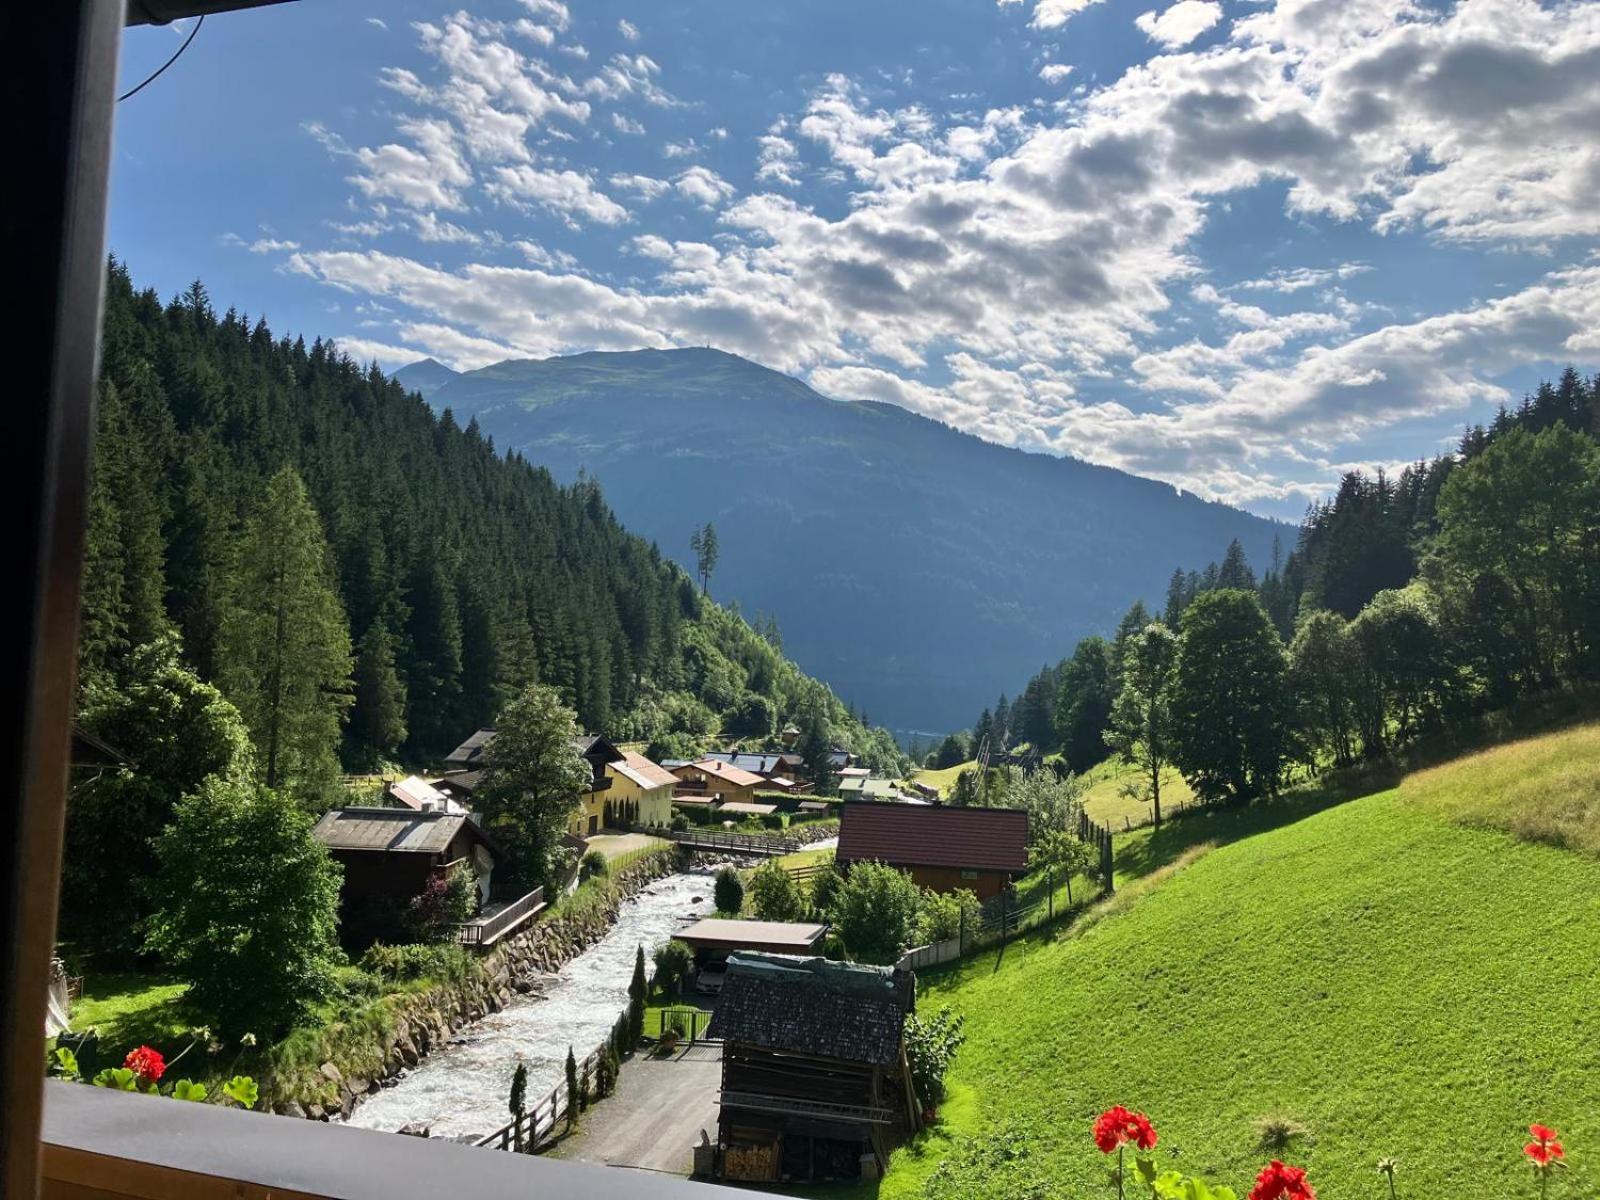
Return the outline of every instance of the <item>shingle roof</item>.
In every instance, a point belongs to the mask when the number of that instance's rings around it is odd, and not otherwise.
[[[479,767],[483,765],[483,755],[489,743],[493,741],[495,731],[493,727],[485,727],[476,731],[445,758],[445,764],[462,767]]]
[[[1019,872],[1027,867],[1028,814],[1016,809],[908,805],[873,802],[847,802],[841,805],[841,824],[836,858],[842,862],[879,861],[894,866],[922,866]]]
[[[742,952],[729,957],[727,972],[707,1036],[762,1047],[887,1066],[898,1060],[904,1017],[913,1004],[913,979],[908,971],[785,955]]]
[[[443,853],[464,826],[480,841],[490,845],[489,840],[465,815],[439,812],[419,812],[390,808],[348,807],[327,812],[313,829],[314,835],[330,849],[435,854]]]
[[[633,752],[623,751],[621,760],[607,764],[613,769],[624,775],[642,788],[648,790],[665,786],[674,786],[679,782],[677,777],[644,756]]]

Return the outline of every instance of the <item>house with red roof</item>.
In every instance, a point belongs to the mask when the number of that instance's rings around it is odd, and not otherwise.
[[[879,862],[907,871],[919,886],[944,893],[967,888],[984,900],[999,894],[1027,868],[1028,820],[1025,811],[1014,809],[891,804],[869,801],[847,801],[840,806],[841,824],[835,862],[846,872],[857,862]]]

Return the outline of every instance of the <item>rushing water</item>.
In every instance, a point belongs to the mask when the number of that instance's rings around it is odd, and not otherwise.
[[[542,1097],[563,1079],[569,1045],[581,1057],[605,1040],[625,1004],[638,946],[643,944],[647,957],[691,919],[710,913],[713,878],[711,873],[677,874],[656,882],[623,905],[618,920],[602,940],[562,968],[543,996],[517,996],[505,1009],[461,1030],[450,1044],[432,1054],[396,1084],[368,1098],[351,1114],[351,1125],[391,1131],[415,1121],[430,1125],[435,1138],[488,1133],[510,1120],[507,1107],[511,1079],[518,1061],[527,1063],[529,1104]]]

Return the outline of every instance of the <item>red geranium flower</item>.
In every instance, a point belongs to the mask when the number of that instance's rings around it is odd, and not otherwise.
[[[1540,1170],[1548,1169],[1555,1162],[1564,1158],[1564,1149],[1558,1139],[1558,1133],[1554,1129],[1538,1124],[1531,1124],[1528,1131],[1534,1140],[1524,1147],[1524,1153],[1534,1164]]]
[[[1140,1149],[1147,1150],[1155,1147],[1158,1137],[1149,1119],[1143,1113],[1135,1113],[1122,1106],[1118,1105],[1102,1113],[1095,1121],[1093,1127],[1093,1139],[1102,1153],[1109,1154],[1123,1145],[1133,1145]]]
[[[1315,1192],[1307,1182],[1305,1169],[1288,1165],[1278,1160],[1274,1160],[1258,1174],[1255,1186],[1249,1195],[1248,1200],[1315,1200]]]
[[[143,1045],[129,1052],[123,1064],[125,1068],[133,1071],[140,1081],[147,1084],[158,1082],[166,1070],[166,1066],[163,1056],[153,1048]]]

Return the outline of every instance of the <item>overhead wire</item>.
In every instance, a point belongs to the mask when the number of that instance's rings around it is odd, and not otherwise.
[[[118,97],[117,102],[125,101],[142,90],[160,76],[180,58],[192,42],[203,24],[205,16],[201,14],[185,39],[176,52],[160,67],[136,86]]]

